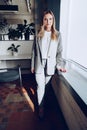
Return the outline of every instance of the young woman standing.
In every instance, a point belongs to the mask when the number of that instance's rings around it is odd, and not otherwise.
[[[48,10],[49,11],[45,11],[43,17],[42,25],[38,34],[35,38],[32,51],[32,55],[31,68],[31,72],[36,74],[35,75],[37,84],[37,93],[39,109],[39,116],[42,117],[43,117],[43,104],[45,89],[46,84],[49,82],[52,76],[53,75],[54,75],[56,68],[59,71],[65,72],[66,71],[65,69],[61,67],[62,55],[62,47],[61,43],[60,32],[55,29],[55,19],[54,15],[52,11]]]

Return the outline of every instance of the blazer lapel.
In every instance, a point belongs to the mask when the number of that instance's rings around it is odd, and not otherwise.
[[[41,62],[42,64],[42,55],[41,51],[42,43],[42,39],[39,38],[38,41],[38,47],[40,56]]]

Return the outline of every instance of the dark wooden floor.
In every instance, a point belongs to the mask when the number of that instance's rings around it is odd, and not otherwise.
[[[51,86],[47,88],[45,96],[45,117],[43,121],[40,121],[34,112],[30,111],[27,112],[27,111],[20,113],[16,113],[16,120],[17,121],[13,122],[13,126],[12,124],[12,120],[11,122],[11,126],[9,123],[9,126],[7,130],[68,130],[68,128],[65,121],[61,111],[58,105],[58,103],[56,99],[55,95]],[[27,76],[23,76],[23,85],[27,91],[32,101],[35,103],[35,99],[36,100],[34,96],[31,92],[30,89],[31,87],[35,92],[36,90],[36,85],[34,75],[31,75]]]

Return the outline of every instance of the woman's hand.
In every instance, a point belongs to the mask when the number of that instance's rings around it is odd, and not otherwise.
[[[66,69],[64,68],[58,68],[58,71],[65,72],[66,72]]]
[[[31,72],[34,73],[36,71],[33,69],[31,69]]]

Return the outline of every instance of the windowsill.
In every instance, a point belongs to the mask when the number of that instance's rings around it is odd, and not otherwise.
[[[60,79],[60,80],[64,85],[70,94],[81,109],[86,116],[87,116],[87,68],[86,68],[82,66],[76,62],[72,60],[68,60],[64,59],[64,64],[66,69],[66,73],[60,72],[59,72],[58,76],[57,75],[55,79],[54,77],[54,79],[56,83],[56,85],[54,85],[53,83],[54,88],[55,87],[54,89],[56,92],[57,95],[57,91],[60,89],[57,90],[57,87],[55,86],[58,86],[59,83],[58,82],[59,79]],[[59,77],[61,78],[57,78]],[[62,91],[61,89],[60,91]]]
[[[62,73],[62,74],[64,77],[68,82],[74,90],[76,92],[86,105],[87,105],[87,79],[77,72],[75,70],[71,69],[69,71],[68,69],[66,73]]]
[[[75,72],[70,70],[70,72],[62,73],[59,74],[54,76],[52,82],[53,88],[58,99],[58,95],[56,94],[60,93],[58,94],[65,97],[66,96],[61,94],[63,94],[63,89],[64,91],[63,87],[65,87],[69,93],[73,98],[76,103],[77,103],[79,107],[87,117],[87,105],[85,101],[85,99],[83,100],[82,98],[85,97],[83,98],[85,98],[86,97],[84,95],[86,95],[87,95],[86,93],[87,93],[87,91],[86,90],[82,89],[84,90],[83,92],[82,90],[82,93],[80,89],[82,84],[80,86],[81,78],[80,80],[81,77],[76,75],[79,75],[75,73],[77,72]],[[85,86],[87,84],[86,82]],[[62,86],[60,87],[57,86]],[[84,93],[84,92],[85,90],[85,93],[85,94]],[[80,97],[82,96],[84,97]],[[75,77],[76,76],[78,77]],[[62,85],[63,84],[65,85]],[[83,85],[82,87],[83,88]],[[61,92],[58,92],[59,91]]]

